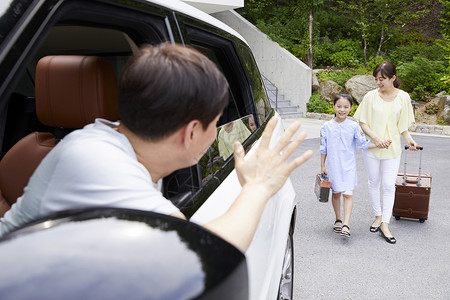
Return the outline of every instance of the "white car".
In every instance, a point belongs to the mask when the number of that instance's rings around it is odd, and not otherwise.
[[[10,268],[1,267],[0,276],[0,294],[28,298],[22,286],[33,287],[27,290],[35,299],[54,295],[49,298],[82,298],[91,299],[102,294],[106,285],[118,293],[107,298],[120,298],[134,279],[130,277],[137,261],[130,258],[128,277],[114,278],[102,285],[83,285],[79,282],[69,288],[70,281],[61,281],[64,273],[83,277],[83,268],[75,268],[76,264],[66,264],[67,270],[37,267],[36,262],[63,265],[68,256],[46,256],[45,251],[32,251],[57,243],[61,253],[66,245],[78,247],[80,251],[107,251],[118,255],[96,256],[109,260],[107,273],[91,273],[88,278],[120,273],[117,268],[125,268],[114,247],[127,240],[117,235],[116,243],[107,244],[102,219],[122,220],[109,226],[120,232],[134,232],[135,216],[139,216],[139,222],[148,223],[152,220],[164,220],[154,226],[173,223],[204,232],[186,239],[206,247],[195,250],[203,264],[199,269],[203,282],[193,292],[188,286],[191,282],[188,268],[189,264],[180,263],[180,252],[158,252],[158,242],[154,243],[154,253],[149,248],[141,258],[158,254],[164,264],[156,268],[149,267],[144,277],[166,279],[158,281],[156,294],[135,294],[151,299],[168,299],[169,295],[180,295],[171,299],[293,299],[293,235],[296,213],[294,189],[290,181],[267,203],[253,241],[239,263],[231,263],[225,277],[222,269],[227,263],[210,264],[204,261],[239,257],[236,249],[223,251],[213,245],[228,244],[193,223],[202,224],[222,214],[233,202],[240,190],[229,145],[234,138],[240,140],[250,156],[257,147],[263,130],[270,117],[277,115],[268,102],[260,74],[248,44],[238,33],[213,17],[179,1],[157,0],[148,1],[140,0],[36,0],[3,1],[0,5],[0,201],[1,216],[16,201],[31,174],[45,153],[35,162],[33,150],[22,152],[17,166],[11,158],[16,155],[22,141],[36,132],[45,132],[55,141],[81,125],[62,126],[55,121],[43,123],[36,111],[35,74],[37,62],[43,57],[71,55],[100,56],[110,62],[117,78],[129,57],[144,43],[157,44],[163,42],[180,43],[196,48],[214,61],[227,78],[230,88],[230,102],[219,121],[218,138],[197,165],[178,171],[164,179],[162,188],[165,196],[176,204],[190,220],[181,221],[157,214],[100,208],[58,213],[33,223],[3,238],[0,244],[0,254],[9,261]],[[83,227],[70,234],[59,234],[68,225],[94,219],[99,222],[83,222]],[[280,121],[272,138],[273,143],[284,131]],[[26,282],[20,281],[25,275],[16,270],[35,274]],[[62,284],[46,285],[44,278],[51,278]],[[139,242],[127,244],[128,248],[139,247]],[[94,236],[86,242],[82,233]],[[184,276],[183,284],[172,283]],[[62,97],[61,102],[64,110],[66,98]],[[161,267],[171,272],[159,272]],[[128,230],[119,230],[124,225]]]

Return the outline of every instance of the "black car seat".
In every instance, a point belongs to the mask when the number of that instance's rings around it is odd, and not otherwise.
[[[59,132],[63,129],[78,129],[92,122],[98,117],[113,121],[118,120],[117,83],[113,68],[109,62],[103,58],[96,56],[57,55],[59,56],[47,56],[39,60],[36,70],[35,86],[36,102],[36,113],[41,123],[54,128]],[[23,192],[24,188],[27,184],[29,179],[41,161],[56,144],[60,137],[48,132],[33,132],[20,140],[6,153],[0,162],[0,217],[4,214]]]

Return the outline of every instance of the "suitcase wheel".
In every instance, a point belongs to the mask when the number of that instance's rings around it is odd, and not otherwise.
[[[395,215],[395,219],[398,220],[400,220],[400,216],[399,215]]]
[[[425,218],[420,218],[419,221],[420,223],[424,223],[425,222]]]

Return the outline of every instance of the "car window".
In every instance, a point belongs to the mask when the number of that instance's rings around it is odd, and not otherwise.
[[[266,94],[264,90],[264,86],[262,82],[260,73],[255,60],[253,56],[249,47],[240,43],[238,43],[236,48],[240,55],[243,67],[245,67],[252,90],[256,106],[258,119],[254,120],[259,124],[263,124],[266,119],[271,115],[272,110],[270,106],[269,101]]]
[[[147,4],[139,5],[139,10],[104,3],[94,2],[70,1],[53,8],[44,14],[40,13],[33,16],[33,22],[40,25],[24,27],[21,37],[14,45],[15,50],[5,54],[5,60],[9,65],[2,70],[9,68],[15,71],[7,74],[0,74],[3,79],[0,83],[3,98],[0,107],[0,158],[21,138],[33,131],[52,131],[57,130],[42,125],[36,117],[34,99],[34,78],[35,70],[38,60],[47,55],[71,54],[78,55],[95,55],[103,57],[111,62],[118,77],[127,60],[140,45],[145,43],[156,44],[166,41],[179,41],[179,36],[174,37],[168,19],[171,13]]]
[[[251,75],[259,76],[259,72],[256,66],[243,66],[242,60],[235,48],[236,42],[231,41],[227,36],[204,30],[197,24],[192,26],[186,22],[180,22],[186,33],[189,44],[204,54],[214,62],[226,77],[229,84],[229,102],[218,122],[217,138],[196,166],[176,172],[166,179],[165,192],[167,197],[174,199],[174,203],[189,217],[209,196],[234,168],[233,151],[233,145],[235,141],[241,142],[247,152],[261,134],[259,128],[262,123],[260,119],[265,120],[266,114],[264,103],[261,116],[255,105],[254,96],[254,90],[258,92],[259,99],[265,100],[265,94],[260,81],[259,86],[253,89],[251,84],[257,84],[255,80],[249,81],[248,71],[257,72]],[[246,63],[250,65],[255,63],[252,57]]]
[[[255,121],[253,115],[249,115],[235,120],[218,127],[218,133],[217,137],[219,153],[223,160],[225,160],[230,157],[233,153],[234,149],[234,142],[239,141],[237,142],[243,143],[251,134],[251,132],[256,130]]]
[[[4,123],[0,125],[0,139],[3,132],[3,137],[0,141],[1,157],[21,138],[34,131],[48,131],[54,133],[58,130],[58,138],[67,134],[67,130],[62,132],[58,129],[45,126],[39,122],[35,112],[35,92],[34,79],[37,62],[43,57],[49,55],[91,55],[100,56],[108,60],[113,65],[117,80],[129,57],[144,43],[156,44],[172,39],[171,32],[166,23],[166,17],[160,16],[141,14],[109,6],[81,4],[69,4],[61,6],[59,13],[55,15],[53,19],[49,18],[48,22],[55,25],[48,26],[45,32],[40,34],[34,45],[28,45],[26,49],[31,49],[24,65],[20,68],[23,72],[18,72],[14,75],[17,83],[14,87],[5,110],[0,112],[7,117],[1,119]]]

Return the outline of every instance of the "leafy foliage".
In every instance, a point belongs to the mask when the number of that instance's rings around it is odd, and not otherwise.
[[[441,11],[442,19],[441,17],[442,27],[442,33],[448,36],[449,34],[450,36],[450,0],[440,0],[440,2],[444,5],[444,9]]]
[[[397,67],[399,77],[403,82],[401,88],[410,93],[414,100],[424,100],[438,92],[445,90],[450,92],[450,17],[450,0],[415,1],[393,0],[313,0],[309,1],[297,0],[245,0],[245,6],[237,11],[255,25],[272,39],[300,59],[306,62],[309,50],[309,32],[308,22],[313,11],[313,64],[315,68],[344,69],[338,72],[319,72],[318,80],[332,80],[343,86],[350,77],[359,74],[371,74],[376,65],[386,60],[393,62]],[[424,38],[417,28],[411,26],[411,21],[423,18],[431,6],[441,8],[441,32],[444,38],[436,40]]]
[[[429,60],[434,61],[442,61],[445,54],[448,53],[445,49],[441,48],[438,44],[428,45],[421,43],[411,43],[413,44],[403,45],[399,46],[392,51],[389,56],[389,61],[396,65],[397,65],[403,62],[409,62],[413,61],[414,57],[421,56]]]
[[[442,89],[450,93],[450,33],[448,36],[445,32],[443,35],[443,40],[441,40],[437,41],[437,45],[443,50],[445,54],[443,55],[446,63],[447,67],[443,74],[441,74],[440,81],[440,83],[442,87]],[[450,16],[450,12],[448,13]],[[449,9],[450,10],[450,6]]]
[[[411,93],[411,97],[416,100],[425,100],[441,90],[442,86],[439,82],[440,77],[439,73],[444,72],[445,70],[443,62],[439,61],[432,61],[422,56],[415,56],[411,62],[400,63],[397,69],[398,78],[401,78],[402,82],[405,86],[405,90],[410,91]]]
[[[435,103],[430,103],[425,106],[425,112],[428,114],[436,114],[438,111],[438,105]]]
[[[333,110],[332,105],[330,105],[330,103],[326,101],[321,99],[320,95],[316,92],[314,92],[311,96],[308,103],[306,104],[307,106],[307,111],[309,112],[322,113],[329,113],[331,106],[331,110]]]
[[[342,70],[336,71],[319,71],[317,75],[318,81],[321,82],[327,80],[331,80],[337,83],[341,86],[345,86],[345,84],[349,79],[357,74],[353,71],[346,69]]]
[[[328,39],[326,39],[321,43],[317,45],[313,46],[315,54],[315,64],[322,65],[332,65],[340,68],[356,66],[362,61],[362,52],[359,45],[358,41],[349,39],[344,39],[333,43]]]

